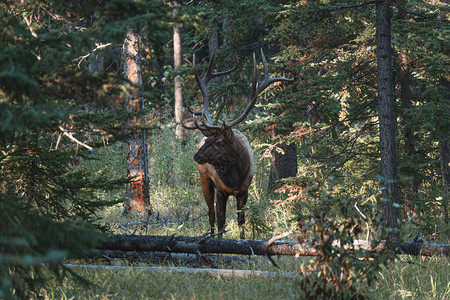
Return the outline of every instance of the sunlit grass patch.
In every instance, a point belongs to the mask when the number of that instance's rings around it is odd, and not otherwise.
[[[446,258],[430,257],[398,256],[396,260],[385,266],[379,275],[379,279],[377,283],[373,294],[376,298],[381,299],[450,299],[450,287],[449,264]]]
[[[147,271],[133,269],[131,265],[125,262],[118,264],[129,267],[124,270],[96,270],[79,268],[73,270],[77,273],[93,283],[87,287],[70,278],[63,281],[61,285],[56,285],[46,294],[45,299],[301,299],[303,294],[298,285],[300,278],[285,278],[282,272],[296,272],[302,262],[312,258],[302,257],[298,258],[288,257],[273,258],[281,268],[279,270],[269,263],[267,259],[259,257],[252,257],[234,265],[219,265],[218,268],[231,268],[269,271],[281,271],[280,276],[270,277],[263,277],[251,276],[244,278],[226,278],[201,274],[185,273],[162,271]],[[378,282],[369,288],[366,296],[370,299],[449,299],[449,291],[448,262],[444,259],[435,257],[422,259],[418,257],[402,256],[381,270]],[[172,263],[163,264],[163,266],[184,266]]]

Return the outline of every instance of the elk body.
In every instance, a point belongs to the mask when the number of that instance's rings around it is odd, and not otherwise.
[[[265,77],[261,85],[257,85],[256,72],[256,64],[255,53],[253,57],[254,64],[251,95],[247,106],[243,113],[235,120],[227,124],[224,121],[222,125],[213,125],[208,110],[207,84],[212,78],[228,74],[234,69],[222,72],[211,72],[215,55],[214,51],[205,76],[201,79],[196,69],[195,55],[193,61],[194,72],[204,100],[202,111],[193,111],[188,107],[194,118],[194,126],[188,126],[182,123],[183,127],[187,129],[199,129],[205,136],[197,146],[197,151],[194,157],[200,177],[201,186],[206,203],[208,207],[209,222],[211,229],[211,236],[214,232],[215,220],[217,218],[219,237],[224,230],[225,226],[227,200],[231,195],[236,197],[238,214],[237,218],[238,224],[241,228],[240,237],[244,238],[243,224],[245,223],[245,214],[243,210],[248,198],[248,190],[254,174],[254,166],[253,153],[247,138],[240,132],[232,127],[244,120],[256,103],[258,94],[274,82],[292,80],[285,77],[270,78],[265,58],[261,50],[264,66]],[[201,118],[200,124],[197,121],[196,116]],[[214,207],[214,195],[217,199]]]

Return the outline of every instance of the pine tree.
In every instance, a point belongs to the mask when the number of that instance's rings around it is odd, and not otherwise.
[[[86,59],[109,42],[114,48],[122,43],[127,27],[143,23],[156,32],[167,30],[162,24],[165,12],[160,3],[154,2],[141,3],[118,1],[103,3],[96,1],[65,1],[3,1],[0,5],[0,14],[3,24],[0,30],[0,247],[0,298],[23,298],[36,297],[41,289],[49,286],[51,280],[64,278],[69,272],[62,267],[63,258],[83,257],[102,240],[96,215],[99,210],[123,200],[100,198],[98,191],[121,189],[128,180],[124,177],[112,178],[99,170],[93,173],[84,167],[82,162],[98,158],[95,148],[103,143],[99,131],[113,140],[122,138],[124,125],[128,117],[124,110],[107,109],[114,106],[115,99],[124,102],[123,88],[125,84],[123,77],[106,68],[104,73],[89,72]],[[93,102],[106,109],[85,111],[83,104]],[[48,266],[57,276],[50,275],[43,267]]]
[[[122,50],[125,63],[124,74],[133,86],[133,92],[127,98],[125,104],[128,111],[136,115],[130,117],[127,126],[129,130],[129,137],[127,141],[127,175],[132,181],[127,184],[126,191],[128,199],[124,205],[124,210],[130,210],[137,213],[145,220],[150,216],[151,210],[149,192],[147,141],[145,129],[136,128],[145,124],[145,116],[141,114],[144,107],[144,103],[142,87],[142,69],[139,38],[135,28],[130,26],[128,28]]]
[[[181,124],[182,120],[183,104],[183,89],[182,80],[180,75],[176,75],[174,79],[174,93],[175,103],[174,107],[175,115],[175,122],[176,126],[175,131],[177,138],[182,139],[184,138],[184,130]],[[175,24],[173,27],[173,49],[174,71],[177,72],[182,65],[182,38],[181,34],[182,30],[182,24]],[[175,3],[175,6],[173,10],[173,14],[174,18],[179,17],[180,9],[178,3]]]

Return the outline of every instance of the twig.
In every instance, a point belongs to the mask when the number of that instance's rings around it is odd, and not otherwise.
[[[74,137],[73,137],[72,133],[69,132],[61,126],[58,126],[58,127],[63,133],[63,134],[76,143],[88,149],[89,150],[93,150],[93,148],[86,144],[80,141]]]
[[[266,247],[268,248],[276,241],[291,235],[293,234],[293,231],[291,230],[288,231],[283,233],[275,236],[273,237],[267,242]],[[274,266],[279,269],[281,268],[279,267],[268,253],[266,253],[266,256],[272,264]]]
[[[223,230],[221,231],[220,231],[216,233],[212,234],[208,233],[204,233],[206,234],[202,235],[202,239],[198,242],[199,244],[207,240],[208,239],[209,239],[222,234],[228,231],[229,230]]]
[[[269,254],[266,254],[266,256],[272,265],[277,268],[280,269],[280,268],[275,262]]]
[[[365,219],[367,220],[367,218],[360,210],[357,206],[357,202],[355,202],[354,207],[356,209],[360,216],[361,216]]]
[[[369,219],[360,211],[360,210],[357,206],[357,202],[355,202],[354,207],[356,210],[358,214],[357,215],[357,216],[359,219],[361,215],[365,220]],[[366,223],[367,231],[366,237],[366,241],[369,241],[370,233],[370,227],[368,221],[364,221]]]
[[[93,53],[96,51],[101,50],[113,44],[111,43],[102,44],[100,43],[96,43],[96,48],[92,50],[92,51],[85,55],[83,55],[78,58],[73,60],[74,61],[78,61],[78,67],[80,68],[81,63]]]
[[[25,22],[26,22],[27,25],[29,30],[30,30],[30,33],[36,38],[38,37],[37,33],[34,30],[31,25],[33,16],[31,14],[29,17],[25,16],[23,17]]]
[[[62,134],[58,134],[58,138],[55,146],[55,150],[57,150],[59,146],[59,144],[61,140]]]

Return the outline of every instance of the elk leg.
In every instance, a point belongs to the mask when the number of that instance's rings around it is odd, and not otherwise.
[[[214,200],[214,183],[210,180],[203,180],[201,177],[201,182],[203,193],[206,203],[208,207],[208,212],[211,235],[214,234],[215,221]]]
[[[226,211],[226,207],[228,196],[228,195],[222,192],[218,191],[216,193],[216,211],[218,223],[218,232],[222,232],[225,228]],[[221,238],[223,234],[221,234],[217,237]]]
[[[238,196],[236,196],[237,202],[237,211],[238,209],[237,217],[237,221],[240,228],[240,238],[243,239],[244,239],[244,229],[243,225],[245,222],[245,213],[243,210],[243,209],[247,202],[248,196],[248,191],[244,191],[246,192]]]

